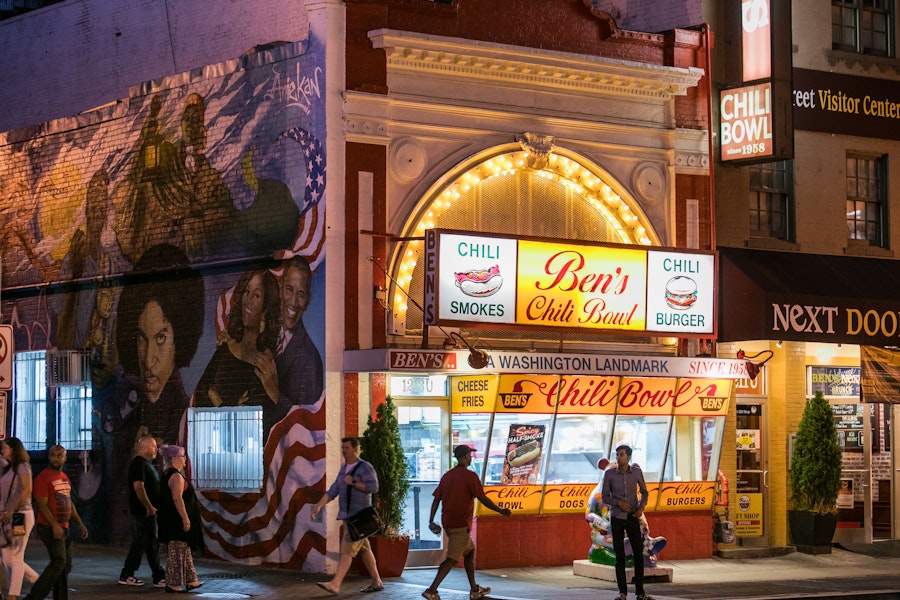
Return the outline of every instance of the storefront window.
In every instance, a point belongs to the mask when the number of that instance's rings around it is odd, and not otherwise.
[[[471,467],[480,476],[483,471],[486,456],[485,452],[488,444],[488,433],[490,429],[491,414],[472,413],[470,414],[453,415],[451,428],[452,432],[452,440],[451,447],[461,444],[466,444],[475,449]],[[451,456],[451,467],[456,466],[456,458]]]
[[[558,415],[552,439],[550,456],[548,460],[546,479],[547,484],[568,483],[597,483],[599,476],[597,464],[600,459],[608,456],[613,420],[612,415]]]
[[[674,420],[673,433],[671,437],[663,481],[714,481],[716,478],[724,433],[725,417],[677,416]]]
[[[543,483],[542,468],[545,461],[545,445],[551,425],[551,415],[528,413],[500,414],[495,416],[490,443],[490,454],[488,458],[488,468],[484,481],[486,485],[539,485]]]
[[[616,422],[614,436],[615,441],[613,450],[621,444],[627,444],[633,448],[632,462],[637,464],[642,468],[646,482],[659,482],[665,461],[666,443],[671,416],[620,416]]]
[[[648,506],[652,510],[688,510],[712,506],[732,381],[719,379],[615,377],[596,375],[529,375],[505,374],[452,377],[450,389],[452,410],[452,445],[467,444],[476,449],[472,468],[483,477],[486,495],[499,504],[525,514],[583,512],[589,495],[602,475],[596,466],[603,457],[615,462],[612,453],[621,444],[632,446],[632,461],[642,467],[650,496]]]

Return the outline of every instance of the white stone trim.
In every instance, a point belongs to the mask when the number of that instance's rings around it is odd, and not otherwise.
[[[374,47],[385,49],[389,73],[402,71],[437,74],[444,77],[523,84],[533,88],[574,90],[594,94],[618,94],[663,99],[686,94],[688,89],[696,86],[703,74],[703,70],[695,67],[685,68],[660,66],[608,58],[506,45],[378,28],[368,33]]]

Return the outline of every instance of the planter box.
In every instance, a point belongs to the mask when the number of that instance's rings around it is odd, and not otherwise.
[[[837,516],[833,514],[820,514],[803,511],[796,511],[790,510],[788,514],[791,538],[798,551],[810,554],[831,554],[831,545],[837,525]]]
[[[377,536],[371,536],[369,540],[379,573],[380,577],[399,577],[404,570],[409,550],[410,538],[406,536],[391,537]],[[369,573],[358,555],[354,560],[359,574],[368,578]]]

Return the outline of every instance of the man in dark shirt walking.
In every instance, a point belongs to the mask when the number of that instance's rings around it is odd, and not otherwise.
[[[621,445],[616,448],[616,467],[607,470],[604,475],[602,486],[602,501],[610,507],[610,523],[616,560],[615,564],[617,585],[620,593],[617,600],[627,600],[626,557],[623,538],[627,534],[631,546],[634,563],[634,583],[637,600],[654,600],[644,592],[643,582],[644,572],[642,535],[639,520],[649,497],[643,475],[639,466],[630,463],[633,449],[627,445]]]
[[[145,583],[133,575],[140,565],[142,553],[146,553],[148,563],[152,571],[154,587],[165,587],[165,571],[161,566],[159,560],[159,546],[157,528],[157,510],[160,488],[159,474],[151,461],[156,458],[158,450],[157,441],[151,436],[145,436],[138,441],[138,453],[129,465],[129,501],[131,516],[133,538],[120,575],[119,585],[141,586]]]

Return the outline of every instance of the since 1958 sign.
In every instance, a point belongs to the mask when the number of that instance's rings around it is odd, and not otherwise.
[[[674,249],[648,249],[643,247],[492,236],[460,231],[431,230],[426,233],[425,320],[428,325],[492,324],[507,327],[590,329],[686,336],[712,336],[715,332],[715,255],[711,253],[686,252]]]

